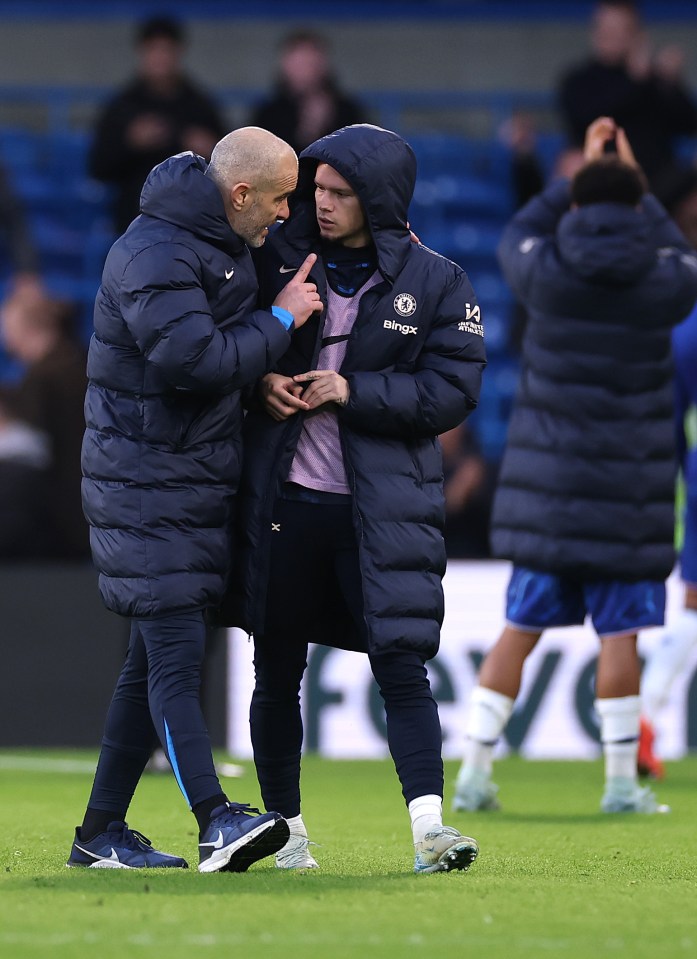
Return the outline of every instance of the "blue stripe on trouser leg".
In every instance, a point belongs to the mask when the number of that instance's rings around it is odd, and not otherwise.
[[[176,779],[180,789],[185,799],[191,808],[191,802],[184,786],[181,775],[174,745],[168,724],[165,718],[164,723],[166,742],[166,750]]]
[[[176,760],[177,779],[183,794],[192,807],[222,792],[215,770],[209,738],[200,703],[200,679],[207,635],[203,611],[180,612],[167,617],[137,620],[148,656],[148,692],[151,714],[161,742],[174,766]]]
[[[183,612],[162,618],[133,620],[129,653],[110,708],[90,803],[93,808],[117,812],[124,815],[151,750],[158,739],[170,758],[181,792],[192,807],[222,792],[215,770],[209,738],[200,703],[200,679],[207,635],[203,611]]]
[[[159,739],[153,724],[148,702],[147,659],[145,647],[137,623],[132,622],[128,652],[115,689],[106,719],[99,760],[88,804],[90,808],[114,812],[114,819],[125,818],[134,792],[151,753]]]

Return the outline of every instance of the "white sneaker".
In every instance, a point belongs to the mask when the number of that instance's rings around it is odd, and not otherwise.
[[[309,852],[308,847],[311,843],[306,837],[291,834],[287,842],[276,854],[276,867],[286,869],[315,869],[320,866]]]
[[[501,809],[497,798],[498,786],[491,782],[487,774],[480,770],[467,770],[461,772],[456,781],[455,793],[452,804],[453,811],[493,811]]]
[[[616,777],[608,781],[601,802],[601,811],[605,813],[631,813],[650,814],[659,813],[664,814],[670,812],[670,807],[664,804],[659,804],[653,792],[647,787],[641,787],[633,779]]]
[[[442,826],[426,834],[423,840],[415,844],[415,853],[414,873],[432,873],[459,870],[463,871],[467,870],[478,856],[479,848],[476,840],[461,835],[456,829],[446,826]]]

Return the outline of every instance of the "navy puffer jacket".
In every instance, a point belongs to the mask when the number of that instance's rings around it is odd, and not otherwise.
[[[256,309],[258,286],[249,251],[228,225],[218,187],[204,175],[205,161],[190,153],[170,158],[152,171],[142,191],[141,214],[109,251],[95,305],[94,332],[89,349],[86,430],[83,446],[83,506],[91,527],[91,542],[103,599],[110,610],[142,618],[219,604],[230,562],[232,503],[241,468],[241,424],[240,389],[265,373],[288,347],[290,337],[273,313]]]
[[[460,423],[476,405],[485,358],[479,311],[468,278],[457,265],[410,240],[406,217],[415,182],[415,159],[409,146],[396,134],[368,125],[355,125],[323,138],[301,153],[299,185],[291,206],[291,218],[267,242],[260,271],[263,300],[270,303],[288,278],[287,269],[300,266],[309,251],[321,252],[314,203],[314,174],[319,162],[328,163],[353,185],[365,211],[377,249],[381,282],[363,294],[341,372],[350,385],[350,402],[338,412],[341,441],[350,484],[362,579],[366,627],[372,652],[412,648],[427,657],[436,654],[443,611],[442,579],[446,561],[442,531],[444,515],[442,463],[438,434]],[[232,578],[244,594],[231,620],[249,630],[263,634],[273,502],[289,470],[302,425],[302,414],[280,423],[260,411],[249,413],[245,426],[245,467],[240,499],[242,523],[239,575]],[[293,334],[291,348],[276,368],[289,376],[312,369],[320,347],[324,313]],[[308,624],[308,640],[352,646],[351,624],[335,612],[326,623],[319,618]],[[326,303],[326,277],[320,259],[310,275]]]
[[[663,580],[673,564],[675,450],[674,445],[671,328],[688,313],[697,295],[697,259],[654,197],[645,196],[639,210],[617,204],[594,204],[570,211],[569,183],[561,181],[527,204],[506,228],[499,251],[504,274],[530,315],[524,339],[522,371],[492,515],[492,544],[495,554],[524,566],[585,579]]]

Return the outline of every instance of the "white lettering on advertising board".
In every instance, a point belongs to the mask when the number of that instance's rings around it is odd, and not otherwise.
[[[526,663],[522,687],[511,722],[497,748],[499,756],[512,749],[531,759],[585,759],[598,757],[597,722],[593,707],[594,665],[600,643],[589,624],[579,627],[548,630]],[[504,623],[505,594],[510,568],[508,563],[450,561],[444,582],[446,610],[439,653],[427,666],[438,706],[443,730],[444,758],[460,759],[467,705],[481,659],[497,638]],[[384,709],[365,655],[318,646],[311,648],[301,696],[306,749],[331,758],[383,758],[389,755],[385,736]],[[235,757],[250,758],[249,707],[253,686],[252,645],[240,630],[229,630],[228,751]],[[688,715],[697,711],[697,651],[687,670],[676,681],[669,704],[662,713],[657,744],[658,753],[666,759],[682,757],[688,749]],[[668,617],[680,608],[683,590],[675,574],[668,582]],[[645,655],[657,640],[659,630],[648,630],[640,635],[640,651]],[[690,727],[697,730],[697,720],[693,720]]]

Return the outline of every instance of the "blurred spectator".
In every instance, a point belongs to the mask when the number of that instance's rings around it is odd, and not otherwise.
[[[531,115],[519,111],[512,114],[499,130],[499,137],[509,149],[511,158],[511,174],[515,206],[518,210],[544,189],[548,182],[558,179],[572,179],[584,164],[584,153],[582,148],[572,146],[564,148],[554,156],[551,170],[547,171],[538,151],[538,133]],[[507,345],[511,355],[520,356],[523,338],[527,322],[527,312],[523,303],[515,299],[510,310]]]
[[[38,255],[26,220],[22,206],[11,185],[5,169],[0,164],[0,230],[3,235],[5,258],[4,256],[1,273],[3,278],[9,273],[13,288],[28,287],[37,289],[40,287]],[[5,267],[5,262],[9,261],[9,272]]]
[[[140,192],[147,175],[154,166],[171,155],[190,150],[209,160],[212,148],[226,131],[222,117],[212,98],[192,82],[183,71],[182,61],[185,49],[184,28],[175,20],[161,17],[148,20],[139,27],[137,33],[138,68],[136,77],[108,103],[98,122],[90,158],[90,172],[92,176],[115,186],[114,225],[116,232],[122,233],[139,211]]]
[[[531,115],[523,111],[515,111],[501,127],[499,131],[499,138],[510,151],[513,194],[516,210],[520,207],[543,189],[545,180],[543,167],[538,154],[536,125]]]
[[[653,53],[636,5],[630,0],[600,0],[594,10],[591,35],[592,56],[582,64],[572,69],[562,80],[559,93],[561,110],[574,146],[582,146],[587,126],[598,116],[609,116],[623,129],[634,148],[636,158],[654,188],[658,177],[671,163],[674,153],[674,138],[697,133],[697,107],[682,78],[684,55],[681,47],[671,46]]]
[[[656,188],[656,194],[671,215],[693,249],[697,250],[697,168],[693,166],[675,166],[660,180]]]
[[[49,446],[50,514],[49,528],[52,556],[75,561],[89,558],[88,528],[82,512],[80,455],[84,424],[84,400],[86,388],[86,360],[84,348],[74,335],[72,307],[37,293],[15,293],[5,300],[0,310],[0,322],[5,349],[26,367],[23,377],[13,390],[12,399],[18,418],[46,434]]]
[[[269,130],[287,142],[299,153],[313,141],[344,126],[366,121],[366,113],[359,103],[342,92],[337,83],[330,60],[329,42],[323,35],[307,30],[290,33],[281,41],[278,74],[275,91],[272,97],[258,105],[250,120],[250,124]]]
[[[493,485],[486,462],[480,453],[475,439],[467,422],[439,436],[442,450],[446,517],[445,534],[446,551],[449,558],[484,558],[489,555],[488,540],[488,525]]]
[[[572,180],[584,164],[584,156],[582,148],[578,147],[569,147],[561,151],[556,159],[552,175],[553,178],[564,178]]]
[[[509,151],[511,183],[514,206],[517,211],[542,190],[545,184],[545,170],[538,151],[537,136],[538,132],[532,116],[524,111],[515,111],[502,125],[498,132],[499,139]],[[527,313],[522,303],[516,298],[511,306],[508,321],[508,331],[507,346],[511,354],[516,356],[520,354],[523,334],[527,320]]]
[[[523,344],[523,366],[492,513],[492,553],[514,562],[507,594],[505,626],[482,665],[467,721],[465,758],[456,782],[455,809],[474,811],[499,808],[496,786],[491,781],[493,750],[513,711],[527,657],[547,629],[582,624],[588,615],[601,642],[595,677],[595,700],[605,761],[605,790],[601,803],[602,812],[648,814],[665,811],[637,781],[637,749],[640,726],[638,630],[663,623],[665,580],[673,565],[674,446],[671,434],[673,403],[671,331],[692,308],[697,297],[697,259],[658,201],[651,195],[624,133],[610,118],[600,117],[587,129],[584,165],[574,179],[553,184],[519,211],[504,231],[498,255],[506,279],[528,307],[530,317]]]
[[[0,393],[0,563],[22,560],[40,560],[46,558],[49,550],[46,506],[50,489],[49,480],[50,453],[47,436],[18,419],[12,405],[10,397]]]

